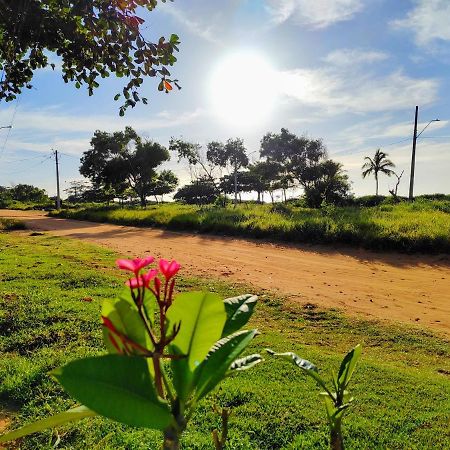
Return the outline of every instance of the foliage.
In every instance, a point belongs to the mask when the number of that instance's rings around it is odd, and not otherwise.
[[[269,239],[275,241],[301,242],[327,244],[331,243],[352,245],[377,250],[396,250],[410,252],[450,253],[450,197],[445,200],[434,200],[418,199],[414,202],[404,202],[393,204],[381,204],[377,207],[365,208],[354,206],[327,208],[325,215],[319,210],[296,206],[299,201],[288,203],[291,207],[289,215],[282,211],[272,210],[271,205],[243,204],[234,209],[213,207],[199,207],[177,204],[168,204],[160,206],[152,206],[146,211],[131,209],[112,209],[96,208],[62,212],[63,217],[136,226],[154,226],[177,230],[192,230]]]
[[[94,184],[100,186],[104,189],[112,189],[112,197],[121,195],[128,187],[132,188],[140,199],[141,206],[146,206],[146,197],[154,192],[158,184],[158,175],[155,170],[161,163],[170,159],[170,155],[166,148],[156,142],[148,141],[143,141],[131,127],[126,127],[124,132],[117,132],[111,133],[96,131],[91,141],[91,149],[84,152],[81,161],[80,173],[91,180]],[[168,193],[167,189],[174,186],[173,176],[166,173],[162,176],[171,178],[170,183],[164,182],[164,193]]]
[[[332,450],[343,450],[344,446],[342,434],[342,421],[344,414],[351,404],[353,400],[347,389],[351,379],[362,350],[361,345],[358,345],[346,354],[342,361],[337,375],[332,374],[332,386],[331,390],[320,375],[316,366],[310,362],[301,358],[293,352],[280,353],[276,353],[271,350],[267,349],[269,354],[287,359],[309,376],[314,379],[318,386],[323,390],[322,394],[325,404],[328,422],[330,430],[330,446]]]
[[[156,197],[160,195],[163,200],[163,196],[172,192],[175,190],[179,182],[177,177],[172,170],[162,170],[156,177],[156,178],[150,187],[147,195],[152,195]]]
[[[348,196],[350,189],[348,178],[342,171],[342,165],[331,160],[327,159],[327,151],[321,139],[310,139],[305,136],[299,137],[282,127],[280,134],[268,133],[261,139],[261,156],[266,157],[268,162],[275,162],[279,164],[280,178],[284,186],[288,186],[295,179],[304,190],[307,203],[311,207],[319,207],[324,200],[330,203],[340,200]]]
[[[94,356],[77,359],[51,372],[70,395],[84,405],[0,437],[0,443],[71,421],[99,415],[127,425],[160,430],[164,436],[163,450],[175,450],[180,448],[180,438],[199,401],[215,388],[225,377],[253,366],[263,358],[256,354],[243,360],[238,358],[257,334],[257,330],[242,330],[252,315],[257,298],[251,294],[222,300],[219,295],[205,291],[175,293],[176,276],[181,266],[175,261],[159,260],[158,269],[142,270],[154,262],[153,256],[131,260],[117,259],[118,268],[132,272],[131,278],[127,282],[127,288],[114,300],[105,300],[102,307],[103,336],[108,355]],[[172,377],[168,375],[169,367]]]
[[[262,292],[249,326],[260,330],[262,334],[248,351],[255,352],[262,346],[280,350],[288,348],[318,365],[324,375],[338,367],[342,354],[356,341],[364,345],[364,358],[359,366],[352,391],[357,401],[348,414],[344,430],[349,449],[448,449],[450,445],[448,430],[450,391],[450,358],[448,340],[416,327],[372,321],[302,304],[267,292]],[[0,402],[2,410],[12,421],[11,430],[72,408],[75,402],[47,375],[50,370],[79,358],[102,355],[102,335],[98,320],[102,300],[113,298],[123,282],[111,264],[116,256],[109,250],[76,240],[50,236],[0,233]],[[183,440],[184,448],[192,450],[208,450],[212,448],[211,431],[221,427],[215,408],[231,410],[227,447],[234,450],[312,449],[325,450],[329,444],[329,434],[314,384],[305,380],[305,389],[299,389],[302,372],[278,358],[266,358],[264,364],[224,380],[218,388],[199,402]],[[48,449],[59,443],[58,448],[78,450],[105,448],[110,449],[145,450],[160,448],[160,432],[140,428],[132,428],[97,416],[61,426],[55,431],[49,430],[23,438],[19,445],[22,450]],[[201,285],[225,298],[236,296],[247,287],[210,279],[179,276],[177,283],[180,290],[189,290]],[[299,281],[299,292],[307,290]]]
[[[330,160],[326,160],[308,169],[305,175],[309,180],[308,185],[304,187],[305,199],[308,206],[318,208],[324,203],[336,205],[343,204],[349,198],[350,186],[347,175],[343,171],[342,164]]]
[[[19,220],[8,218],[4,218],[0,217],[0,231],[6,231],[21,230],[26,229],[25,223]]]
[[[179,200],[185,203],[190,204],[194,204],[201,205],[213,203],[216,199],[218,195],[218,190],[213,182],[206,178],[200,178],[182,187],[178,190],[174,196],[174,200]]]
[[[156,42],[149,41],[143,34],[145,20],[137,15],[140,9],[151,11],[157,6],[157,0],[120,0],[112,2],[108,0],[9,0],[2,3],[2,11],[0,15],[0,70],[4,70],[5,76],[0,89],[0,99],[13,100],[21,93],[24,87],[31,88],[31,81],[37,69],[51,66],[54,71],[56,66],[49,57],[48,52],[55,53],[62,61],[62,78],[67,83],[72,81],[77,89],[86,84],[89,96],[100,86],[99,79],[108,77],[112,74],[125,80],[122,92],[114,96],[115,100],[123,97],[123,104],[120,108],[120,115],[124,114],[127,107],[134,107],[138,101],[148,102],[146,97],[141,98],[139,93],[145,77],[156,77],[160,79],[158,90],[168,92],[173,89],[172,82],[178,87],[177,80],[172,80],[167,67],[173,65],[176,60],[173,52],[178,51],[179,37],[173,33],[167,41],[163,36]]]
[[[378,196],[378,188],[379,174],[381,173],[390,176],[396,173],[391,169],[395,167],[395,165],[392,161],[388,159],[388,155],[379,149],[377,149],[373,158],[367,156],[364,158],[365,162],[362,167],[362,175],[364,179],[369,175],[373,174],[375,178],[376,182],[376,196]]]

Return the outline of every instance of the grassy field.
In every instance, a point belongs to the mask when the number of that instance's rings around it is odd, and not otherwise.
[[[152,205],[145,209],[95,208],[65,210],[60,213],[62,217],[137,226],[153,226],[176,230],[196,230],[200,231],[295,242],[350,244],[376,250],[396,250],[410,252],[419,252],[450,253],[450,198],[439,200],[418,199],[414,203],[384,204],[374,207],[327,207],[320,209],[312,209],[278,204],[274,206],[270,205],[242,204],[235,209],[231,206],[224,208],[210,206],[204,207],[176,204]]]
[[[396,325],[389,326],[367,321],[347,318],[332,311],[321,311],[314,307],[302,308],[265,293],[260,293],[261,300],[252,322],[262,332],[249,351],[260,351],[267,346],[279,351],[291,350],[316,363],[325,373],[338,367],[341,356],[358,342],[363,343],[363,358],[352,383],[356,401],[343,427],[348,449],[450,449],[450,357],[449,342],[428,332]],[[124,279],[114,267],[116,255],[109,251],[76,241],[25,232],[0,233],[0,409],[14,416],[13,427],[65,409],[74,403],[46,373],[53,368],[75,358],[104,352],[101,337],[99,310],[102,300],[116,295]],[[328,435],[323,406],[314,383],[285,361],[269,359],[252,370],[228,379],[199,408],[184,438],[184,449],[212,449],[210,433],[219,423],[213,404],[232,408],[229,449],[327,449]],[[59,429],[59,449],[159,449],[159,435],[152,431],[130,428],[96,417]],[[226,296],[246,292],[245,287],[191,278],[185,272],[178,289],[205,287]],[[23,439],[20,449],[50,449],[57,438],[49,431]]]

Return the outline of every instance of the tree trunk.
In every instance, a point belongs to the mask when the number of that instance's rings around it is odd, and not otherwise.
[[[180,444],[179,437],[178,433],[176,429],[172,427],[170,427],[165,430],[164,431],[164,439],[163,443],[162,450],[179,450],[180,448]]]
[[[237,205],[237,162],[235,162],[234,171],[234,207],[238,206]]]
[[[376,196],[378,196],[378,177],[379,176],[375,175],[376,183]]]
[[[344,450],[344,446],[343,441],[341,430],[339,425],[338,429],[332,430],[331,429],[330,440],[330,449],[333,450]]]

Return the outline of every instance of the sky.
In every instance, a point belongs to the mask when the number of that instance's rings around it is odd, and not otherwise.
[[[86,91],[64,83],[59,72],[57,56],[49,56],[57,65],[55,72],[48,68],[36,72],[32,89],[24,92],[16,102],[0,104],[0,127],[13,124],[12,130],[0,129],[0,185],[9,186],[22,182],[45,188],[50,195],[55,195],[55,164],[51,151],[56,148],[60,153],[61,190],[67,189],[70,181],[82,179],[78,172],[80,155],[90,147],[89,142],[95,130],[119,131],[129,124],[145,137],[167,145],[172,135],[205,145],[211,141],[238,137],[243,138],[251,160],[257,159],[261,137],[268,132],[279,132],[282,127],[296,134],[322,139],[331,158],[342,163],[350,178],[355,195],[373,194],[375,190],[374,178],[362,179],[361,170],[364,156],[372,156],[378,147],[388,153],[398,173],[404,172],[398,193],[406,196],[408,191],[415,105],[419,105],[419,132],[433,119],[440,118],[424,131],[417,143],[415,193],[450,193],[450,0],[177,0],[159,4],[153,12],[139,14],[145,19],[144,32],[146,38],[156,40],[162,35],[178,34],[181,41],[178,61],[171,71],[183,88],[168,94],[158,92],[153,78],[144,83],[143,92],[149,99],[149,105],[140,104],[121,118],[118,113],[120,103],[112,99],[122,86],[120,79],[107,78],[91,98]],[[174,156],[164,167],[174,170],[183,182],[189,181],[186,166]],[[395,183],[394,178],[380,177],[380,194],[386,194]]]

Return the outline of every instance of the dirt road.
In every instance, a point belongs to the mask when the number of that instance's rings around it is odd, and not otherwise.
[[[349,314],[356,314],[378,319],[401,321],[433,329],[450,336],[450,259],[448,255],[408,255],[393,253],[376,253],[355,249],[314,246],[290,246],[206,235],[199,235],[51,218],[40,212],[0,211],[0,217],[18,217],[25,221],[28,227],[35,230],[47,231],[54,235],[71,237],[95,243],[112,249],[128,257],[150,254],[159,257],[174,258],[180,261],[187,272],[198,275],[208,275],[251,284],[257,288],[278,292],[295,302],[312,303],[322,306],[338,308]]]

